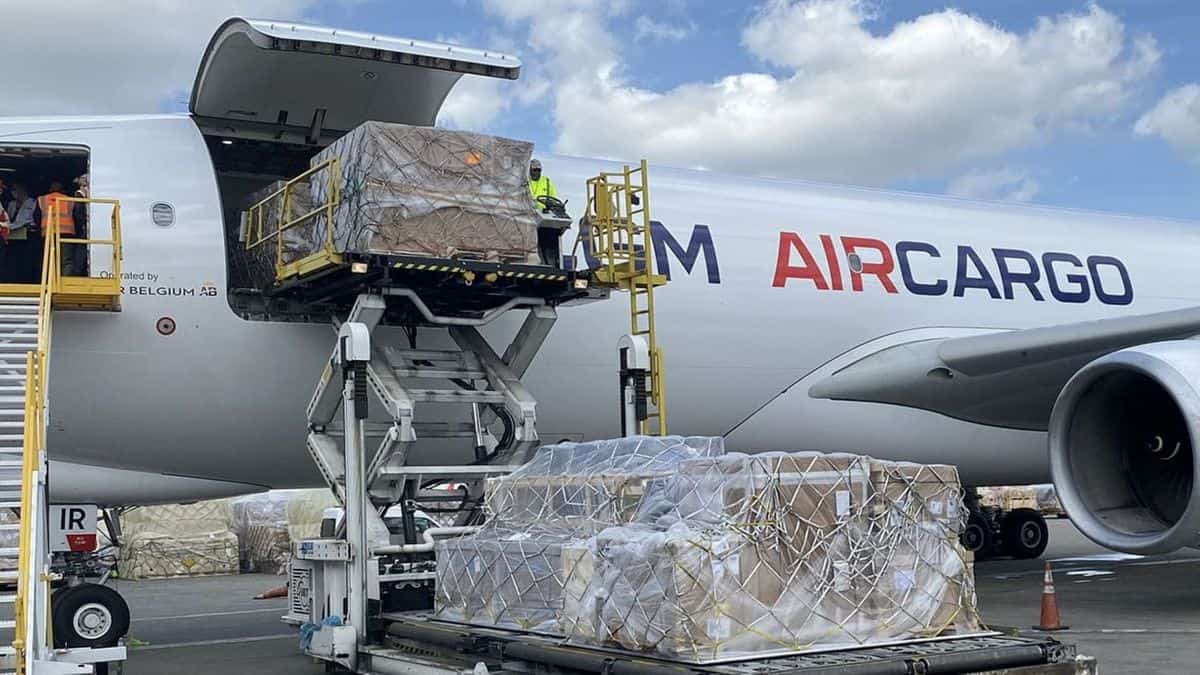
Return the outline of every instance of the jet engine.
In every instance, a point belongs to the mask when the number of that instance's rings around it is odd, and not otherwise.
[[[1081,368],[1066,384],[1054,404],[1049,427],[1049,446],[1052,477],[1061,502],[1078,528],[1096,543],[1115,550],[1143,554],[1168,552],[1179,548],[1200,546],[1200,501],[1195,488],[1200,482],[1195,455],[1196,442],[1200,439],[1200,341],[1182,340],[1147,344],[1110,353]]]

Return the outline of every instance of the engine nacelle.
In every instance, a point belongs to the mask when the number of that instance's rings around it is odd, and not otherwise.
[[[1079,370],[1063,388],[1053,409],[1049,429],[1050,468],[1059,499],[1077,527],[1093,541],[1108,548],[1131,553],[1164,553],[1183,547],[1200,547],[1200,501],[1194,487],[1200,483],[1194,450],[1200,435],[1200,341],[1181,340],[1143,345],[1105,355]]]

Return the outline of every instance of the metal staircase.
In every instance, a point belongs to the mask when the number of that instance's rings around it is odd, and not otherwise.
[[[436,317],[443,325],[423,331],[444,333],[457,349],[420,349],[386,343],[376,330],[386,312],[388,299],[380,295],[360,295],[345,322],[363,325],[373,337],[370,361],[364,365],[363,381],[389,421],[368,426],[365,435],[378,445],[364,454],[363,487],[374,505],[390,505],[414,496],[422,484],[436,477],[469,483],[487,475],[505,472],[511,464],[522,464],[537,445],[536,402],[520,380],[556,319],[555,310],[529,298],[527,318],[503,356],[497,354],[476,327],[491,319],[468,320]],[[340,344],[336,346],[308,409],[308,449],[339,500],[345,500],[346,473],[344,447],[345,425],[334,419],[343,402],[344,373],[339,363]],[[474,465],[411,466],[410,451],[418,440],[462,439],[475,449]],[[433,421],[418,419],[426,407],[438,413]],[[497,438],[496,427],[504,428]]]
[[[15,514],[26,513],[21,510],[26,439],[27,391],[35,391],[40,361],[37,350],[39,335],[40,297],[0,296],[0,508]],[[17,622],[24,618],[24,602],[20,608],[16,604],[18,593],[0,593],[0,605],[4,618],[0,620],[0,629],[5,635],[13,634],[12,645],[0,647],[0,672],[18,672],[17,636],[28,631],[17,627]],[[28,536],[23,521],[0,523],[0,582],[7,586],[18,581],[21,547],[13,544]]]

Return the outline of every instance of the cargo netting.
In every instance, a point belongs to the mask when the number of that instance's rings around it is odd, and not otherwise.
[[[266,291],[276,286],[277,264],[288,265],[319,253],[400,255],[531,264],[541,264],[537,246],[538,211],[528,189],[528,168],[534,146],[527,142],[461,131],[371,121],[354,128],[310,159],[310,171],[284,191],[285,182],[275,182],[249,196],[243,208],[232,270],[237,283]],[[274,194],[258,211],[250,208]],[[275,233],[284,228],[279,249]],[[336,201],[331,218],[325,208]]]
[[[662,490],[682,460],[719,455],[723,452],[722,438],[635,437],[582,443],[562,443],[540,448],[530,462],[508,476],[488,480],[485,491],[486,524],[476,535],[440,540],[436,546],[438,565],[436,604],[438,614],[445,618],[558,634],[563,597],[561,547],[610,527],[629,523],[636,517],[646,491]]]
[[[804,453],[722,454],[720,439],[629,439],[544,447],[527,468],[488,484],[489,523],[476,535],[439,541],[436,610],[441,618],[562,635],[577,643],[652,652],[683,660],[701,661],[971,632],[980,628],[969,556],[957,542],[966,517],[955,467],[881,461],[857,455]]]
[[[528,188],[528,169],[532,152],[532,143],[468,132],[367,121],[349,132],[312,158],[313,166],[333,157],[339,158],[341,178],[340,201],[333,215],[333,242],[337,252],[409,254],[446,258],[465,257],[537,264],[537,230],[539,219]],[[326,181],[313,181],[312,202],[320,205],[328,200],[329,187]],[[323,216],[315,220],[314,246],[324,245],[328,223]]]

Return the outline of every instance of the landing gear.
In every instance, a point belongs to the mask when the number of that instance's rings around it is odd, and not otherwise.
[[[128,632],[130,621],[130,614],[128,606],[122,597],[111,588],[96,584],[84,583],[76,586],[61,588],[54,593],[51,601],[53,633],[55,647],[113,647]]]
[[[1042,515],[1033,509],[1022,508],[1014,510],[1005,515],[1001,525],[1005,552],[1016,559],[1034,559],[1040,557],[1048,544],[1049,534],[1046,522]]]
[[[966,526],[959,538],[964,548],[974,554],[976,560],[985,559],[992,556],[995,548],[995,536],[991,522],[980,512],[971,512]]]
[[[1016,559],[1035,559],[1042,555],[1049,543],[1049,533],[1045,519],[1038,511],[1028,508],[1019,508],[1007,511],[998,506],[982,506],[975,489],[967,489],[963,499],[968,510],[968,521],[960,537],[963,547],[974,554],[975,560],[985,560],[998,556],[1010,556]]]

